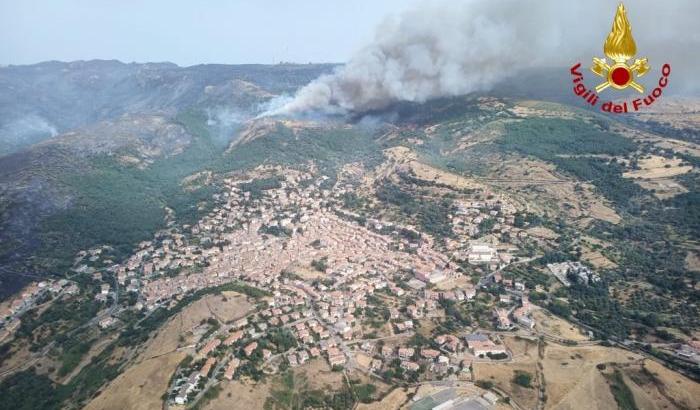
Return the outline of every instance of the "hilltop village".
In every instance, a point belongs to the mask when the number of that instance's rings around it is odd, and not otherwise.
[[[503,286],[508,292],[499,297],[487,317],[492,317],[492,328],[505,331],[520,327],[532,329],[534,324],[524,283],[505,278],[499,270],[515,260],[515,245],[471,240],[447,244],[445,253],[437,250],[433,239],[411,226],[377,220],[364,220],[353,211],[341,208],[339,199],[351,188],[322,189],[326,177],[315,179],[310,173],[274,170],[252,178],[226,179],[224,192],[215,198],[217,205],[194,226],[171,227],[158,233],[154,240],[143,243],[125,263],[108,268],[116,276],[116,284],[103,283],[96,297],[106,302],[118,291],[133,296],[132,309],[149,313],[161,307],[171,307],[187,293],[238,281],[265,291],[261,309],[229,323],[218,323],[196,345],[192,360],[178,369],[168,393],[171,404],[186,404],[197,397],[217,379],[228,380],[303,365],[312,358],[323,357],[332,368],[355,368],[384,377],[417,378],[428,373],[442,377],[469,371],[472,362],[482,360],[508,360],[509,353],[497,335],[460,324],[451,332],[437,333],[428,338],[416,336],[415,328],[422,318],[441,317],[455,304],[475,300],[481,286]],[[495,229],[525,238],[526,233],[513,227],[516,209],[498,198],[486,201],[456,201],[453,227],[468,238],[477,236],[484,220],[492,220]],[[485,273],[477,284],[464,275],[463,264],[472,265]],[[89,270],[86,259],[94,256],[95,251],[82,254],[76,261],[76,270]],[[118,324],[116,316],[99,322],[105,328]]]
[[[160,309],[173,309],[187,294],[236,283],[257,289],[255,298],[257,309],[234,320],[222,321],[213,317],[190,331],[200,337],[190,348],[192,353],[177,369],[168,388],[167,401],[172,406],[189,405],[199,400],[212,385],[244,378],[260,379],[264,374],[277,374],[321,357],[331,369],[360,371],[388,381],[470,377],[475,362],[512,360],[512,354],[501,338],[502,332],[536,333],[528,286],[504,273],[506,267],[534,260],[519,251],[532,241],[526,230],[515,226],[519,209],[506,198],[487,194],[478,199],[455,198],[452,228],[462,240],[437,241],[412,225],[367,218],[343,206],[342,198],[354,187],[326,188],[326,177],[314,177],[312,173],[278,168],[261,168],[250,174],[225,179],[223,192],[215,196],[213,208],[197,224],[178,226],[172,221],[150,241],[142,242],[131,256],[119,264],[110,263],[108,247],[81,252],[75,259],[74,272],[91,274],[100,287],[94,298],[109,308],[95,324],[105,331],[120,326],[120,311],[129,310],[148,316]],[[549,265],[548,270],[566,287],[574,280],[597,281],[600,277],[582,264],[568,262]],[[57,292],[76,292],[76,285],[66,280],[42,284],[11,306],[8,323],[16,323],[24,305],[33,303],[39,288]],[[431,330],[417,331],[432,317],[444,324]],[[465,304],[471,306],[475,316],[466,313]],[[511,239],[506,243],[497,240],[505,235]]]

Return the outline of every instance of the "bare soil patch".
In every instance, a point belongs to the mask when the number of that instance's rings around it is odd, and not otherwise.
[[[689,172],[694,168],[690,165],[681,165],[684,161],[679,158],[668,158],[652,155],[647,158],[643,158],[639,160],[639,169],[623,173],[623,177],[630,178],[650,179],[671,177]]]
[[[185,355],[185,352],[175,352],[144,361],[130,367],[107,386],[104,391],[85,407],[89,410],[121,410],[125,409],[142,410],[159,409],[162,405],[161,396],[166,392],[171,375]]]
[[[553,315],[549,312],[540,308],[536,308],[532,310],[532,315],[536,322],[536,329],[552,336],[575,341],[584,341],[589,339],[579,328],[565,320]]]
[[[249,381],[238,381],[226,383],[221,383],[222,389],[218,397],[205,404],[204,409],[209,410],[251,409],[261,409],[270,393],[271,383],[256,383]]]
[[[402,408],[403,405],[409,402],[408,393],[414,392],[415,388],[407,387],[409,388],[396,388],[390,392],[380,401],[367,404],[361,403],[357,406],[357,410],[396,410]]]

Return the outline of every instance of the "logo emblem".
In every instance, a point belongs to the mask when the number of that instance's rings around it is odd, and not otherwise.
[[[604,52],[607,57],[612,60],[612,65],[608,63],[607,59],[594,57],[591,71],[606,80],[595,87],[596,92],[600,92],[610,87],[621,90],[631,87],[640,93],[644,93],[644,87],[635,81],[635,77],[643,77],[650,69],[647,58],[636,59],[633,64],[627,65],[635,56],[637,51],[630,24],[627,17],[624,5],[620,3],[616,12],[611,31],[604,44]]]

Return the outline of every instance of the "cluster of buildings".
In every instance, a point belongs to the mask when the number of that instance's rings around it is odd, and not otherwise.
[[[24,313],[40,304],[63,294],[72,295],[80,293],[79,287],[73,282],[66,279],[48,280],[38,282],[34,282],[25,287],[18,295],[3,302],[0,306],[0,343],[15,332],[21,323],[21,318]]]
[[[267,190],[262,198],[250,199],[249,192],[241,190],[240,185],[246,181],[228,181],[228,191],[221,198],[222,204],[191,228],[190,239],[179,236],[160,240],[159,245],[148,242],[123,266],[116,269],[119,281],[133,287],[129,290],[139,291],[145,309],[153,309],[187,292],[240,279],[259,287],[270,288],[282,271],[292,266],[308,266],[323,258],[325,275],[333,278],[340,284],[352,282],[361,275],[373,277],[353,285],[356,292],[363,292],[360,287],[374,286],[384,281],[383,275],[409,270],[421,282],[434,284],[458,276],[448,257],[429,246],[427,240],[418,244],[403,240],[411,252],[404,252],[393,246],[396,239],[359,224],[327,206],[335,194],[318,188],[318,183],[309,184],[306,188],[299,188],[298,181],[311,176],[291,174],[277,189]],[[185,274],[169,274],[174,266],[203,266],[198,273],[189,271]],[[284,226],[281,236],[270,235],[269,226]],[[201,244],[212,244],[206,248]]]
[[[456,209],[455,215],[452,219],[453,229],[458,233],[471,238],[477,238],[488,233],[496,233],[509,232],[515,221],[516,208],[503,198],[497,198],[492,194],[487,192],[483,194],[489,197],[494,197],[494,199],[472,201],[462,200],[455,200],[454,205]],[[484,221],[490,221],[488,231],[484,232]]]
[[[474,299],[478,289],[468,282],[456,281],[445,290],[438,288],[443,282],[462,277],[453,258],[436,250],[429,236],[405,234],[414,227],[373,220],[361,223],[357,215],[336,206],[343,191],[322,189],[323,179],[314,179],[310,173],[290,170],[283,172],[259,169],[254,176],[227,178],[225,192],[216,196],[214,208],[196,224],[177,227],[170,223],[150,241],[142,242],[134,254],[121,264],[111,264],[105,269],[114,275],[119,290],[137,299],[133,309],[149,311],[170,306],[190,292],[237,281],[268,291],[272,296],[264,298],[265,308],[232,323],[226,323],[198,343],[197,361],[181,370],[170,390],[172,404],[185,404],[207,387],[210,379],[234,380],[244,366],[275,372],[280,365],[299,366],[315,358],[323,358],[331,366],[355,367],[357,352],[373,353],[368,369],[377,372],[388,369],[398,360],[403,371],[428,371],[440,374],[463,368],[464,352],[471,352],[474,357],[503,353],[503,346],[480,336],[471,340],[449,334],[434,335],[430,346],[408,347],[384,347],[375,352],[376,344],[371,342],[357,343],[371,333],[365,312],[376,307],[376,299],[386,299],[390,334],[410,336],[421,319],[440,316],[442,300],[461,302]],[[470,223],[479,227],[485,219],[493,220],[491,231],[509,231],[516,211],[503,202],[495,200],[462,204],[453,220],[456,231]],[[487,242],[467,242],[457,248],[464,260],[479,265],[502,266],[510,262],[510,250]],[[522,306],[496,310],[499,328],[512,328],[514,322],[531,328],[527,297],[522,297]],[[83,262],[107,264],[103,253],[81,255]],[[104,280],[97,296],[104,299],[115,290]],[[274,343],[280,332],[293,341],[282,345]],[[256,184],[260,178],[275,179],[276,183]],[[523,284],[516,283],[516,290],[525,291]],[[102,327],[114,326],[105,319]]]
[[[580,283],[585,284],[595,283],[600,281],[600,276],[592,271],[590,268],[577,261],[567,261],[565,262],[548,264],[547,267],[551,274],[557,278],[564,286],[569,287],[572,279]]]

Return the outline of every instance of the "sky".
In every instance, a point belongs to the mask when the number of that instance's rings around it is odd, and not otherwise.
[[[184,66],[205,63],[237,64],[241,63],[314,62],[344,62],[361,46],[371,41],[375,28],[387,15],[399,13],[419,2],[415,0],[356,0],[348,1],[326,0],[141,0],[0,0],[0,64],[29,64],[50,60],[66,61],[96,59],[116,59],[126,62],[153,62],[170,61]]]

